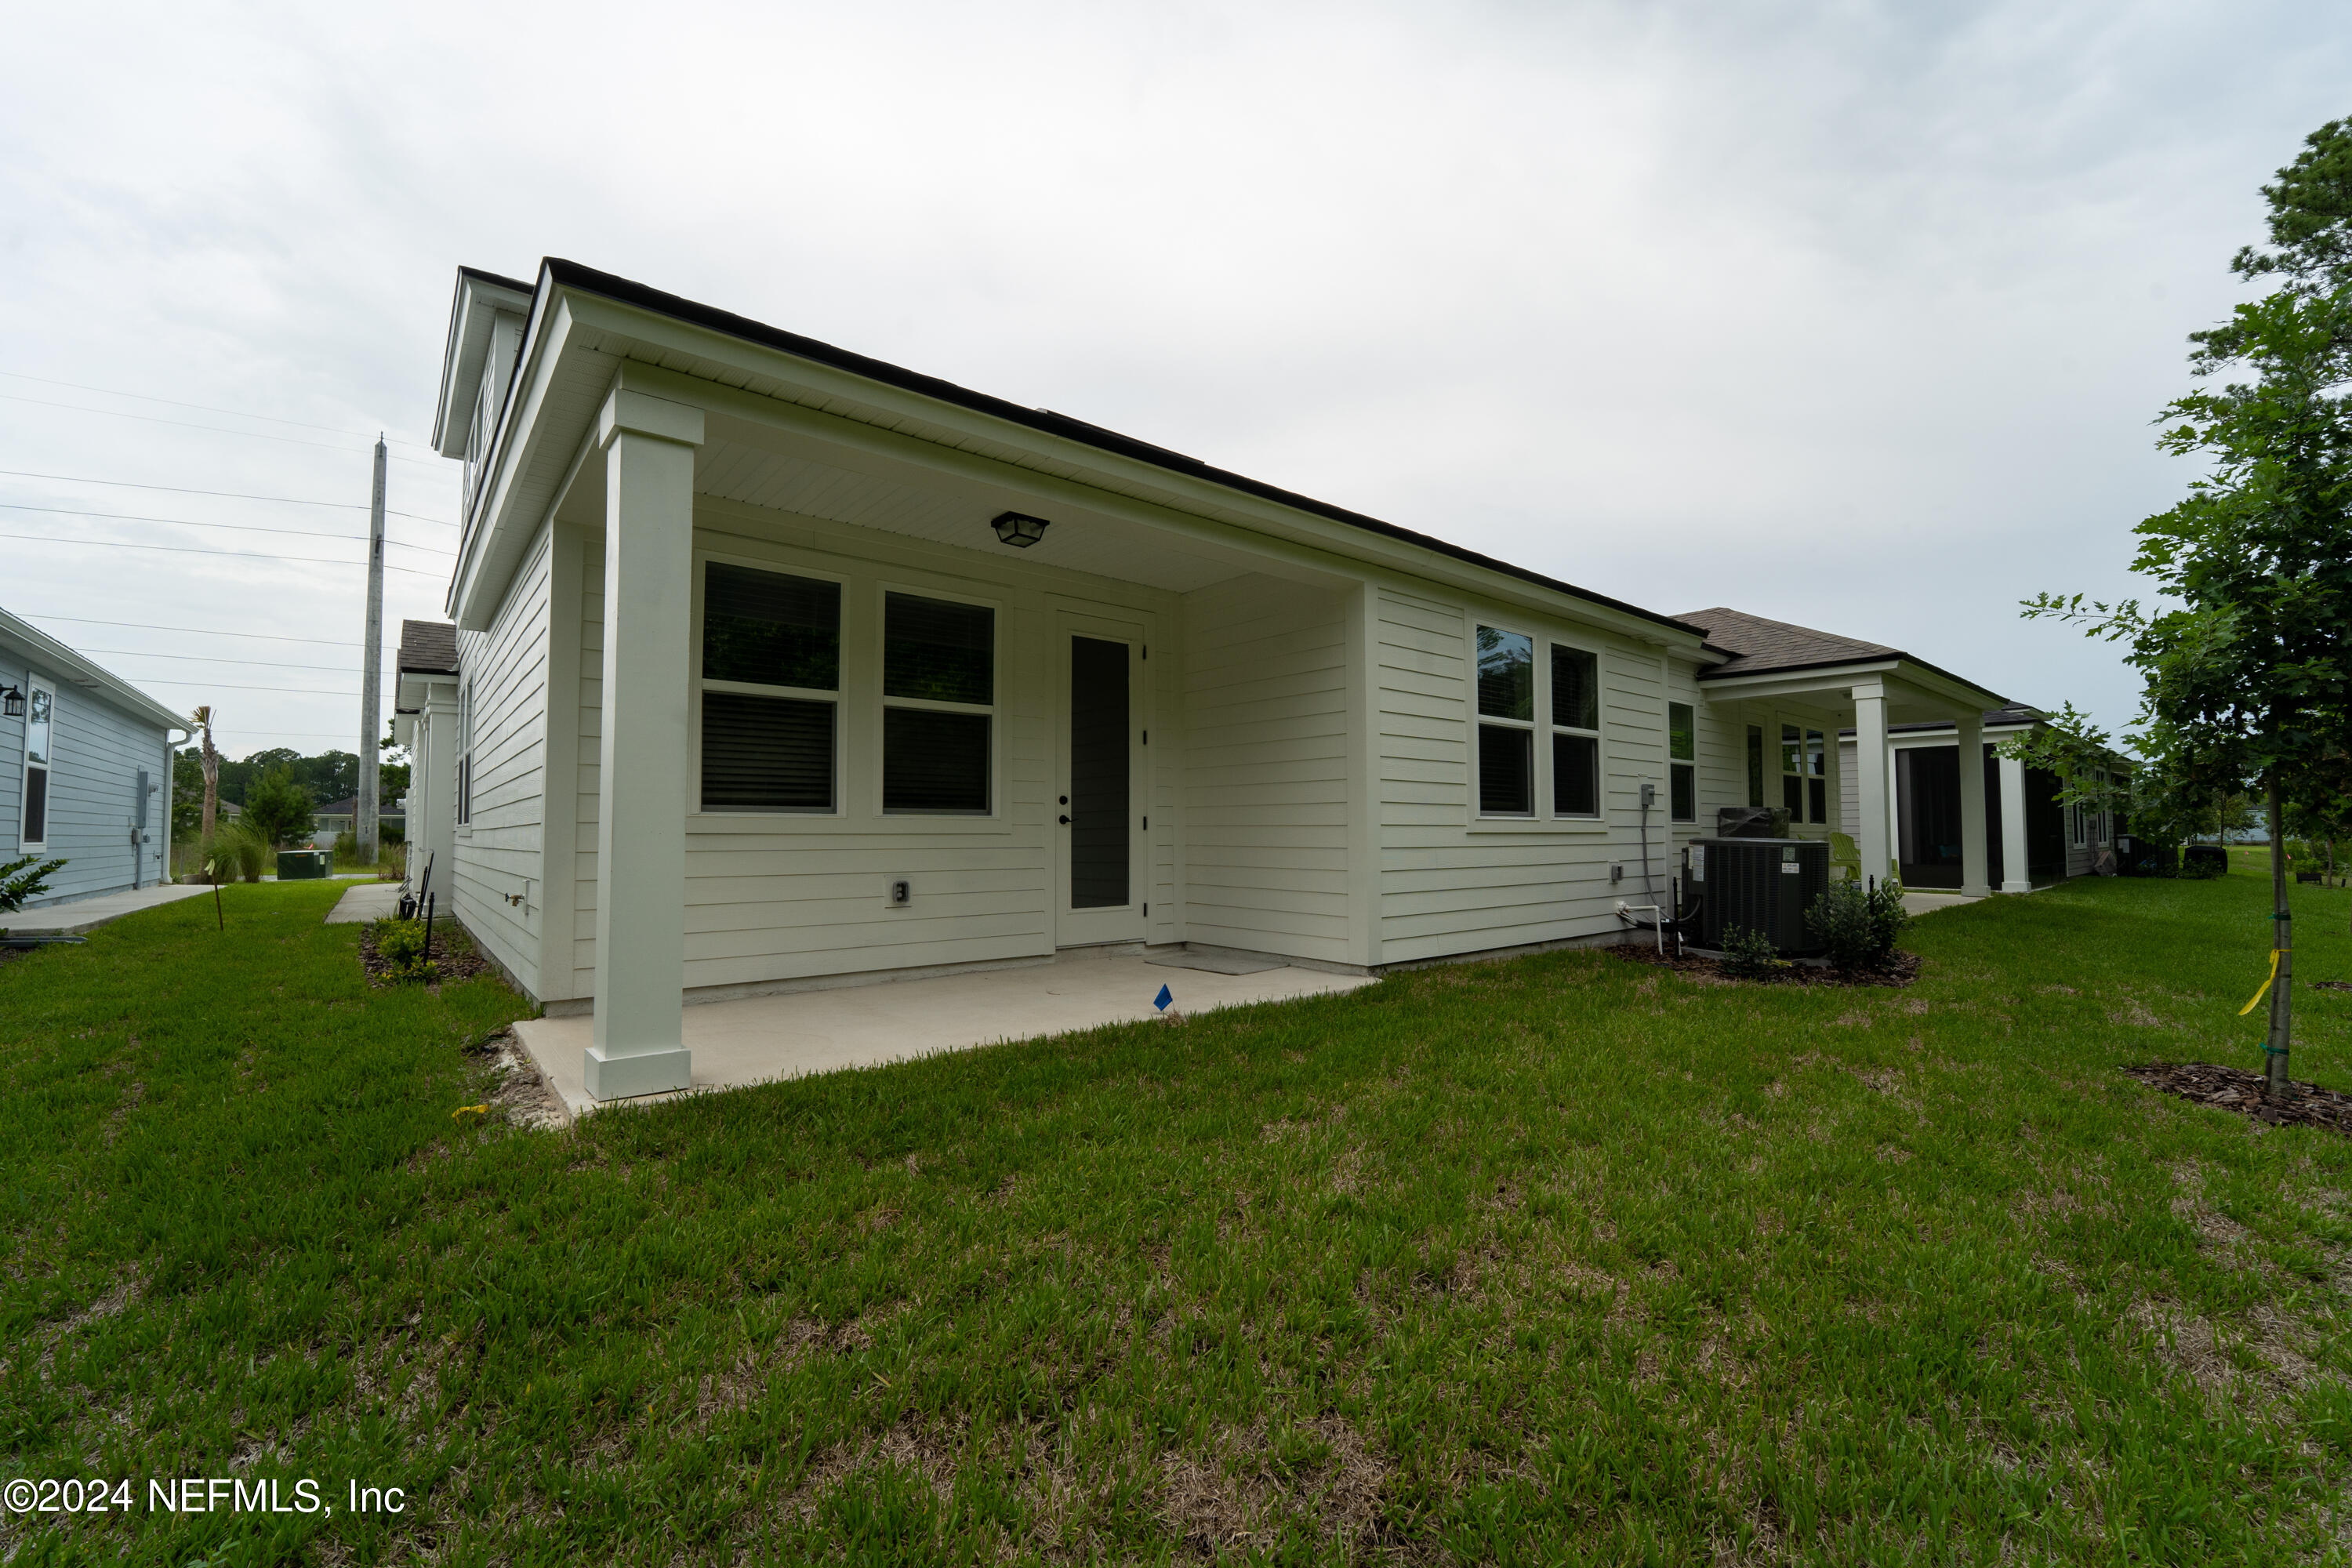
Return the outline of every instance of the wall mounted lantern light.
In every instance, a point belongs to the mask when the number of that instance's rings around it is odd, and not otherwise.
[[[26,711],[26,694],[13,684],[0,689],[0,712],[8,717],[22,717]]]
[[[1002,543],[1017,548],[1026,548],[1039,542],[1049,524],[1047,520],[1008,510],[993,518],[992,525]]]

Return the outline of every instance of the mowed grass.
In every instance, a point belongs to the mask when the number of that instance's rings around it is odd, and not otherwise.
[[[2215,882],[2090,881],[1933,915],[1914,928],[1925,976],[1901,992],[1708,985],[1587,952],[1405,973],[1354,994],[1098,1032],[596,1116],[573,1131],[529,1131],[452,1110],[484,1100],[488,1072],[464,1048],[525,1009],[490,979],[426,993],[366,991],[349,928],[320,924],[335,887],[231,887],[223,936],[207,899],[142,916],[0,969],[0,1187],[5,1205],[0,1471],[35,1477],[163,1478],[313,1479],[336,1514],[9,1515],[0,1553],[16,1563],[1013,1562],[2335,1562],[2347,1555],[2352,1141],[2310,1129],[2273,1130],[2147,1090],[2117,1069],[2158,1058],[2257,1065],[2267,886],[2241,874]],[[2298,988],[2299,1077],[2352,1089],[2352,994]],[[2297,888],[2301,976],[2352,979],[2352,893]],[[351,1516],[351,1483],[404,1489],[404,1513]]]

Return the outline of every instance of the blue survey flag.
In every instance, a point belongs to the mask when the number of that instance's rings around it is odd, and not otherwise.
[[[1163,984],[1157,995],[1154,1004],[1156,1008],[1164,1012],[1172,1001],[1172,994],[1169,986]]]

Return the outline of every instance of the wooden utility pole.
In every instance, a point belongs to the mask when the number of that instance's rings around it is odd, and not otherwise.
[[[383,724],[381,710],[381,669],[387,447],[381,436],[374,447],[366,626],[363,653],[362,734],[359,756],[354,828],[358,858],[363,865],[373,865],[378,858],[380,766],[379,751]]]

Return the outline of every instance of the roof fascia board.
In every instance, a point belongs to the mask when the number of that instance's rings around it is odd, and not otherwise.
[[[558,300],[549,311],[544,293],[526,330],[524,361],[509,385],[482,482],[478,487],[475,510],[467,516],[445,612],[461,630],[488,630],[491,610],[482,605],[485,589],[502,588],[520,555],[520,543],[510,543],[513,495],[519,479],[562,433],[550,430],[540,416],[562,360],[562,349],[577,328],[566,301]],[[526,433],[520,455],[514,445],[518,429]],[[577,438],[564,445],[569,455]]]
[[[1643,626],[1653,638],[1700,646],[1704,637],[1697,627],[1360,514],[1332,517],[1307,498],[1265,486],[1203,466],[1200,475],[1174,468],[857,373],[577,285],[558,284],[577,321],[682,353],[739,364],[749,373],[802,385],[815,395],[898,412],[976,439],[1028,449],[1039,456],[1168,495],[1174,509],[1192,513],[1209,507],[1237,510],[1267,526],[1335,531],[1349,537],[1352,549],[1317,540],[1318,547],[1361,559],[1373,540],[1396,550],[1389,563],[1417,577],[1433,575],[1423,563],[1432,556],[1478,569],[1482,574],[1538,586],[1555,595]],[[680,380],[701,387],[725,384],[686,375]]]
[[[12,614],[0,609],[0,637],[25,649],[25,662],[46,672],[50,671],[85,689],[96,689],[133,714],[168,730],[189,728],[189,718],[169,709],[118,676]]]
[[[474,399],[486,367],[489,343],[497,313],[524,314],[529,310],[533,290],[527,285],[461,266],[456,282],[431,444],[444,457],[457,458],[464,456],[463,420]]]
[[[907,415],[933,422],[937,409],[957,416],[958,433],[1001,444],[1022,446],[1062,463],[1149,485],[1169,500],[1151,500],[813,407],[632,360],[620,366],[615,384],[700,406],[714,414],[921,466],[1007,489],[1057,499],[1328,575],[1332,557],[1405,581],[1439,582],[1464,593],[1531,608],[1555,617],[1594,625],[1656,645],[1685,644],[1685,657],[1704,658],[1697,628],[1627,613],[1612,605],[1235,491],[1041,433],[908,396]],[[578,301],[578,326],[641,337],[641,312],[592,296]],[[795,373],[811,363],[687,324],[701,342],[676,344],[679,352],[740,360],[745,347],[773,357]],[[816,364],[825,377],[811,392],[877,405],[897,390]],[[1228,521],[1206,509],[1248,514],[1251,525]],[[762,365],[751,374],[792,379]],[[600,314],[610,310],[629,312],[608,322]]]
[[[1891,658],[1797,670],[1775,669],[1747,675],[1709,674],[1704,679],[1700,689],[1712,700],[1727,700],[1841,692],[1855,684],[1895,678],[1901,661]]]
[[[1873,659],[1823,661],[1820,663],[1776,668],[1751,674],[1710,672],[1702,678],[1707,689],[1756,694],[1760,684],[1794,683],[1790,689],[1828,689],[1880,674],[1899,672],[1899,679],[1937,701],[1948,701],[1958,709],[1982,710],[2007,705],[2004,698],[1906,654],[1894,654]]]

